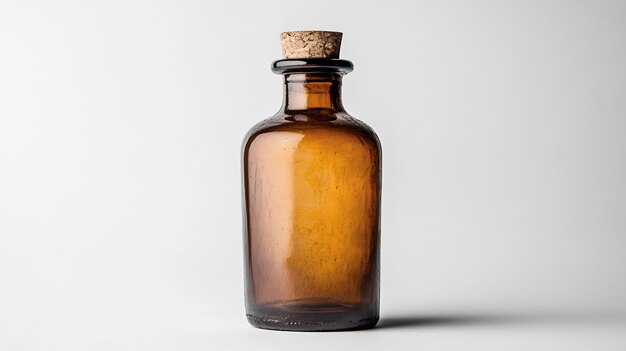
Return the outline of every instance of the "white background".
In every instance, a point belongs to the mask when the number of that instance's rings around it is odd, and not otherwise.
[[[0,350],[216,350],[244,347],[257,350],[339,348],[529,350],[625,350],[626,341],[626,2],[620,1],[258,1],[254,2],[164,1],[5,1],[0,2]],[[268,332],[251,328],[244,318],[239,147],[248,128],[277,111],[282,99],[281,77],[271,74],[269,64],[280,57],[279,31],[322,29],[344,31],[343,57],[354,61],[356,70],[344,79],[344,102],[349,112],[372,126],[379,134],[384,150],[381,328],[364,332],[321,334]]]

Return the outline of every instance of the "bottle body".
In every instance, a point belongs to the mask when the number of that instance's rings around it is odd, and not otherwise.
[[[244,228],[246,309],[249,321],[257,327],[284,330],[309,330],[313,331],[359,329],[372,327],[377,323],[379,310],[381,149],[377,136],[369,127],[339,109],[332,107],[334,77],[303,75],[286,82],[286,94],[292,97],[291,108],[304,98],[304,107],[295,109],[284,108],[276,115],[253,128],[243,143]]]

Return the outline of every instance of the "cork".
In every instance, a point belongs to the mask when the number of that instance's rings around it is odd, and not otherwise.
[[[340,49],[342,36],[342,32],[322,31],[293,31],[291,32],[284,32],[280,34],[283,58],[288,59],[311,58],[339,58]]]

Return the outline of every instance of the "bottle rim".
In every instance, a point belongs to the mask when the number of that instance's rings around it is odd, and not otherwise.
[[[278,74],[301,73],[338,73],[342,75],[346,74],[352,71],[354,67],[351,61],[343,59],[325,58],[300,58],[298,59],[282,59],[272,62],[271,67],[272,72]]]

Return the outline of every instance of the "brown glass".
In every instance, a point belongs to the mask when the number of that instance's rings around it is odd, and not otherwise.
[[[247,318],[253,326],[267,329],[313,331],[362,329],[374,327],[379,317],[379,270],[381,162],[381,148],[378,138],[371,128],[351,116],[344,110],[341,100],[341,76],[352,70],[352,65],[348,60],[281,60],[274,63],[273,70],[285,76],[285,92],[283,105],[277,114],[255,126],[244,139],[243,150],[245,289]]]

